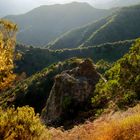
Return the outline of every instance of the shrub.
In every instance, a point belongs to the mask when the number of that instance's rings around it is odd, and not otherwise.
[[[107,61],[106,61],[102,59],[100,60],[96,63],[96,68],[99,72],[103,74],[108,70],[111,68],[112,64]]]
[[[0,140],[29,140],[40,139],[41,136],[45,130],[45,128],[40,121],[39,116],[35,114],[34,109],[26,106],[24,107],[18,107],[17,109],[13,108],[10,108],[5,111],[0,108]]]
[[[17,25],[6,20],[0,20],[0,55],[1,53],[0,58],[0,91],[2,91],[11,85],[14,80],[16,76],[13,74],[14,64],[14,57],[15,59],[14,49],[16,38]]]
[[[131,48],[129,52],[116,62],[109,70],[105,72],[105,80],[103,79],[102,78],[96,86],[94,96],[92,99],[93,104],[99,105],[106,104],[113,100],[114,103],[120,108],[125,108],[129,106],[134,106],[140,99],[139,93],[140,91],[140,47],[140,39],[137,39],[135,43]]]

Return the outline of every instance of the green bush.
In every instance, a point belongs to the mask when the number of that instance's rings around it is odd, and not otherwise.
[[[35,114],[34,109],[27,106],[19,108],[19,106],[17,109],[13,108],[10,108],[5,111],[0,108],[0,140],[32,140],[36,139],[39,140],[41,136],[45,130],[45,128],[40,121],[39,116]]]
[[[112,64],[107,61],[106,61],[102,59],[100,60],[96,63],[96,67],[97,71],[98,71],[103,74],[108,70],[111,68]]]
[[[134,105],[136,102],[140,100],[140,94],[139,96],[140,90],[140,46],[140,39],[138,39],[127,54],[122,58],[115,63],[112,68],[108,70],[105,74],[105,80],[101,79],[97,85],[96,84],[96,89],[94,95],[94,96],[92,99],[93,104],[97,106],[101,106],[102,104],[106,104],[106,105],[111,101],[116,104],[119,108],[125,108],[125,107]]]

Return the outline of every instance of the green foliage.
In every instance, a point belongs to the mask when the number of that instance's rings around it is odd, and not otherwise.
[[[55,52],[50,51],[47,49],[35,48],[31,46],[29,47],[27,47],[23,45],[17,45],[16,50],[18,52],[22,54],[21,60],[18,60],[14,63],[16,63],[15,73],[20,73],[24,72],[29,76],[39,71],[40,71],[46,67],[50,65],[59,61],[60,60],[57,56]]]
[[[97,109],[95,112],[95,117],[99,117],[104,111],[104,109]]]
[[[105,73],[105,77],[106,81],[100,80],[100,81],[96,86],[95,96],[94,96],[92,100],[95,105],[96,102],[96,106],[100,106],[103,102],[107,104],[108,103],[112,100],[116,105],[120,108],[132,105],[136,102],[140,100],[140,94],[139,96],[140,88],[140,83],[139,85],[140,79],[140,39],[138,39],[127,54],[122,58],[116,62],[112,68]]]
[[[100,60],[96,63],[96,67],[97,71],[98,71],[103,74],[104,72],[105,74],[105,71],[109,70],[111,68],[112,64],[102,59]]]
[[[51,90],[54,83],[54,77],[58,74],[59,74],[63,71],[67,70],[72,69],[78,66],[82,60],[82,59],[73,58],[63,62],[59,62],[55,64],[53,64],[39,72],[23,81],[22,81],[12,88],[0,95],[0,105],[4,107],[10,106],[14,104],[16,107],[21,106],[28,105],[34,108],[36,112],[42,113],[41,112],[45,105]]]
[[[41,136],[44,132],[45,131],[45,127],[42,124],[38,115],[36,115],[33,109],[33,108],[28,107],[26,106],[27,107],[17,108],[16,110],[13,108],[8,109],[5,111],[0,108],[0,139],[3,140],[35,140],[39,140]]]
[[[90,58],[96,62],[102,59],[111,63],[117,60],[122,57],[125,53],[127,53],[131,45],[134,41],[133,40],[130,40],[126,41],[122,41],[111,43],[106,43],[101,45],[84,48],[74,49],[69,50],[51,51],[47,49],[34,48],[32,47],[29,48],[25,46],[21,45],[17,45],[17,51],[21,53],[22,54],[22,58],[20,61],[16,61],[17,66],[15,70],[15,72],[20,73],[25,72],[27,75],[28,76],[33,74],[38,71],[39,71],[48,66],[59,61],[63,61],[67,59],[69,59],[73,57],[86,58]]]

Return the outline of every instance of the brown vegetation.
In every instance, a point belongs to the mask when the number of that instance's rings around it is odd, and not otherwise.
[[[1,91],[10,86],[14,79],[15,79],[15,75],[13,73],[14,64],[13,61],[15,56],[14,55],[14,49],[16,41],[16,34],[17,28],[16,24],[14,24],[6,20],[0,20],[0,91]]]
[[[117,112],[115,113],[105,114],[98,119],[93,122],[88,122],[82,125],[76,126],[72,129],[68,131],[64,131],[60,128],[61,129],[56,129],[52,128],[48,131],[51,133],[51,140],[139,140],[140,138],[140,132],[139,134],[140,126],[140,105],[137,105],[136,107],[128,109],[126,112]]]

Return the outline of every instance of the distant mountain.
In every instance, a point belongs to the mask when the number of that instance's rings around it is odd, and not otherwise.
[[[98,20],[109,15],[110,14],[110,10],[102,10],[93,8],[93,7],[86,3],[82,3],[74,2],[73,3],[65,4],[60,4],[48,6],[42,6],[35,9],[25,14],[16,16],[8,16],[4,18],[11,20],[15,22],[19,25],[20,29],[17,38],[19,42],[30,45],[45,45],[52,40],[53,40],[60,35],[65,32],[73,28],[79,27],[89,23],[90,22]]]
[[[63,49],[67,48],[70,49],[79,47],[84,42],[95,32],[99,29],[105,24],[108,22],[108,18],[106,18],[88,25],[86,25],[86,26],[71,30],[65,33],[59,37],[55,40],[49,43],[47,47],[50,49]]]
[[[117,10],[115,13],[108,17],[88,25],[68,32],[64,34],[60,37],[55,40],[48,45],[47,47],[51,49],[62,49],[67,48],[72,49],[70,48],[84,47],[96,45],[105,43],[110,42],[114,42],[122,40],[134,39],[140,37],[140,15],[139,17],[140,11],[140,5],[136,5],[136,6],[127,7]]]
[[[96,7],[103,8],[109,8],[120,7],[129,6],[133,5],[140,4],[140,0],[111,0],[105,3],[100,3],[95,5]]]

